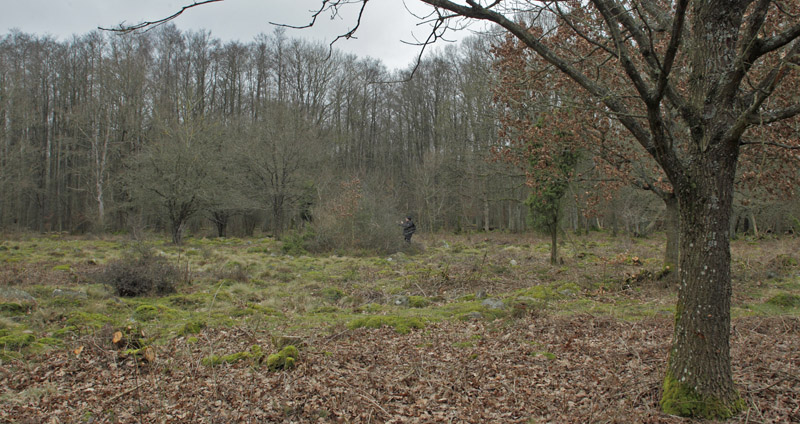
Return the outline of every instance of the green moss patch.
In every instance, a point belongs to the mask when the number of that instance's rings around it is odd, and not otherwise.
[[[299,357],[299,351],[294,345],[289,345],[284,347],[277,353],[269,355],[267,359],[267,366],[270,371],[275,371],[294,368]]]
[[[352,321],[348,324],[348,328],[353,329],[362,328],[380,328],[384,326],[388,326],[394,328],[399,334],[408,334],[413,329],[421,329],[425,327],[425,322],[424,318],[414,317],[388,316],[382,315],[377,315],[359,318]]]
[[[239,352],[222,356],[216,355],[212,355],[201,360],[201,363],[206,366],[217,366],[223,364],[232,364],[246,360],[250,360],[255,363],[259,363],[263,356],[263,352],[260,346],[256,345],[252,345],[249,351]]]
[[[430,305],[431,301],[428,299],[424,297],[420,296],[410,296],[408,297],[409,307],[414,308],[424,308]]]
[[[207,325],[205,321],[201,320],[191,320],[184,323],[184,324],[179,331],[179,335],[197,334],[201,332]]]
[[[3,349],[12,350],[16,350],[21,349],[30,345],[35,342],[35,335],[28,333],[15,333],[0,337],[0,345]]]
[[[31,308],[30,305],[14,302],[5,302],[0,304],[0,314],[7,316],[25,315]]]
[[[660,403],[663,411],[668,414],[686,417],[701,418],[711,420],[717,419],[722,420],[728,419],[744,409],[746,406],[745,402],[740,398],[729,404],[710,396],[701,395],[693,388],[685,384],[678,381],[668,372],[664,381],[664,392]]]

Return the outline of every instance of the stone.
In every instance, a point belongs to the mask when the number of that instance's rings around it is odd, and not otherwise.
[[[408,307],[410,302],[408,296],[402,295],[397,295],[393,297],[392,302],[394,305],[399,306]]]
[[[31,302],[35,302],[35,298],[26,292],[22,290],[13,288],[0,288],[0,299],[5,299],[17,301]]]
[[[482,301],[482,305],[487,308],[490,309],[504,309],[505,305],[503,301],[498,299],[491,298],[487,298]]]

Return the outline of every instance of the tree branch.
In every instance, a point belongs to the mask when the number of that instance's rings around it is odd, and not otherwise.
[[[201,1],[196,1],[189,5],[184,6],[177,12],[171,15],[161,19],[153,21],[145,21],[135,25],[127,26],[121,24],[116,28],[110,28],[98,27],[98,29],[105,31],[110,31],[125,34],[134,32],[141,29],[148,31],[153,28],[160,26],[177,18],[189,9],[199,6],[223,1],[225,0],[203,0]]]

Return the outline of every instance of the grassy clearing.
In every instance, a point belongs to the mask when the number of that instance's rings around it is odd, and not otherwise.
[[[189,239],[183,247],[172,246],[163,239],[134,242],[119,238],[96,239],[61,236],[19,235],[0,243],[0,348],[2,361],[35,361],[36,355],[51,349],[71,349],[90,338],[107,347],[114,332],[135,325],[151,345],[163,345],[176,338],[191,338],[202,343],[202,334],[210,329],[241,328],[266,337],[278,334],[338,334],[349,329],[389,326],[402,334],[430,323],[451,320],[512,320],[533,315],[565,315],[586,314],[630,320],[672,315],[675,291],[657,279],[663,242],[662,238],[634,239],[597,234],[584,237],[570,236],[562,247],[563,265],[552,267],[547,264],[549,249],[546,241],[530,236],[491,234],[475,236],[427,235],[413,255],[402,252],[386,256],[288,255],[274,239]],[[734,317],[783,315],[800,316],[800,264],[797,239],[733,241]],[[120,298],[99,277],[107,263],[133,255],[142,248],[167,259],[182,272],[172,295]]]

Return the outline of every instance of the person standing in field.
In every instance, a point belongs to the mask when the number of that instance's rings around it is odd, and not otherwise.
[[[400,224],[403,228],[403,235],[406,243],[410,243],[412,235],[415,233],[416,229],[415,225],[412,219],[411,215],[408,215],[405,220],[400,222]]]

